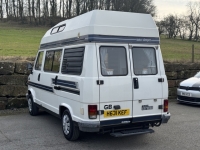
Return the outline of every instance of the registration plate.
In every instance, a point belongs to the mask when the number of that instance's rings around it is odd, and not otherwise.
[[[187,93],[183,92],[181,94],[182,96],[191,97],[191,93]]]
[[[104,111],[104,117],[113,117],[122,116],[126,116],[130,114],[130,110],[128,109],[122,109],[118,110],[108,110]]]
[[[142,105],[142,110],[152,110],[153,108],[153,106],[146,105]]]

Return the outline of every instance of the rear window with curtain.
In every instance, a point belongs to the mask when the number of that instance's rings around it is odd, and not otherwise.
[[[100,56],[101,68],[101,72],[103,76],[126,76],[128,73],[127,60],[127,56],[125,47],[108,46],[104,46],[100,47]]]
[[[62,67],[62,73],[65,74],[77,75],[81,75],[82,71],[83,62],[84,54],[85,47],[81,47],[77,48],[65,49],[64,52]]]
[[[156,52],[154,48],[142,47],[134,47],[132,50],[133,60],[134,74],[137,75],[153,75],[157,74],[157,67],[156,56]]]

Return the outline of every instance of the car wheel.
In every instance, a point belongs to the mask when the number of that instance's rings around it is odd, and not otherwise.
[[[39,111],[39,109],[36,105],[33,100],[32,95],[29,95],[28,100],[28,107],[30,115],[34,116],[38,115]]]
[[[76,126],[75,126],[74,122],[73,122],[70,114],[68,110],[66,110],[63,112],[62,119],[62,128],[65,138],[70,141],[74,141],[78,139],[80,135],[80,131],[78,127]]]

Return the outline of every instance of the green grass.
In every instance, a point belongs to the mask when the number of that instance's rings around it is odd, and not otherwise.
[[[38,27],[16,26],[12,27],[12,25],[2,24],[1,22],[0,27],[0,56],[35,56],[37,52],[39,47],[40,41],[42,37],[48,29],[49,28],[42,27]]]
[[[163,57],[164,60],[166,61],[183,62],[190,62],[192,58],[192,46],[194,43],[194,60],[196,61],[200,61],[200,42],[196,42],[192,41],[177,39],[168,39],[162,36],[161,37],[161,49]]]
[[[45,27],[33,27],[17,25],[12,25],[12,23],[0,23],[0,56],[20,56],[24,57],[35,56],[38,50],[41,38],[49,28]],[[191,61],[192,44],[196,45],[195,46],[195,61],[200,61],[200,42],[182,41],[184,40],[176,39],[168,39],[163,36],[161,38],[161,47],[163,58],[166,61],[181,62],[187,62]]]

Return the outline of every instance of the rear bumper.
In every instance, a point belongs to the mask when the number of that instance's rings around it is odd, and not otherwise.
[[[167,114],[163,114],[162,117],[162,123],[167,123],[169,121],[171,114],[168,112]]]
[[[78,125],[80,130],[84,132],[99,132],[100,130],[100,122],[91,122],[87,121],[89,122],[86,121],[84,122],[79,122]]]
[[[89,121],[79,122],[78,125],[80,130],[84,132],[99,132],[103,130],[104,133],[105,131],[106,130],[110,130],[114,128],[120,129],[129,128],[131,129],[136,128],[144,128],[148,126],[153,123],[166,123],[169,121],[170,117],[170,113],[165,113],[167,114],[160,115],[148,116],[132,118],[117,119],[113,120],[99,121],[93,122]]]

